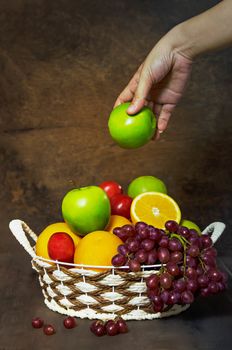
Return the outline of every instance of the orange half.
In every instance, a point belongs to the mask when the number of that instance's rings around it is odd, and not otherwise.
[[[165,194],[158,192],[145,192],[135,197],[132,203],[131,208],[131,218],[133,223],[141,221],[153,226],[157,228],[164,229],[165,227],[165,222],[169,220],[174,220],[179,223],[181,219],[181,212],[179,207],[177,203],[169,196]]]

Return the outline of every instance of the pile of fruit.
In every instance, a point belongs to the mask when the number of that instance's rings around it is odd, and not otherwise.
[[[182,219],[179,205],[167,193],[167,189],[162,180],[152,176],[142,176],[133,180],[128,187],[127,194],[123,193],[122,187],[117,183],[112,181],[104,182],[98,186],[83,187],[71,190],[64,197],[62,203],[62,214],[65,222],[51,224],[40,234],[36,243],[36,254],[43,258],[57,261],[68,264],[73,263],[83,265],[88,269],[98,272],[108,271],[112,265],[118,268],[123,268],[129,272],[139,272],[142,268],[154,269],[154,265],[160,266],[160,270],[156,270],[146,279],[147,295],[151,302],[154,312],[161,312],[175,304],[183,305],[192,303],[197,295],[207,296],[224,290],[226,286],[226,275],[218,270],[216,263],[217,252],[212,246],[212,241],[209,235],[202,235],[198,226],[191,221]],[[114,322],[110,320],[105,325],[100,321],[95,321],[91,327],[91,331],[98,336],[106,334],[111,335],[122,333],[127,329],[124,321],[121,319]],[[118,323],[122,324],[121,332]]]
[[[167,191],[165,184],[157,178],[152,176],[142,176],[129,183],[127,194],[123,193],[122,187],[118,183],[111,181],[104,182],[98,186],[91,186],[74,189],[68,192],[64,197],[62,203],[62,214],[65,222],[56,223],[52,224],[45,228],[38,238],[36,245],[36,254],[46,259],[56,260],[66,263],[107,266],[111,265],[111,259],[116,254],[118,245],[123,243],[121,239],[116,235],[112,235],[114,228],[132,224],[137,222],[143,220],[158,227],[163,227],[167,217],[167,212],[170,219],[180,220],[180,211],[178,206],[170,197],[166,195]],[[144,218],[144,209],[145,208],[146,215]]]

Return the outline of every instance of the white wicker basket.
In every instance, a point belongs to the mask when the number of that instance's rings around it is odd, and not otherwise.
[[[161,265],[145,266],[142,267],[142,271],[137,273],[127,272],[121,268],[116,268],[112,266],[105,272],[98,273],[84,268],[85,266],[61,263],[36,256],[34,248],[29,242],[28,235],[36,242],[37,236],[22,220],[12,220],[9,226],[12,233],[32,258],[32,267],[38,272],[40,285],[41,285],[45,303],[51,310],[56,311],[62,314],[83,318],[107,320],[112,319],[119,315],[126,320],[140,320],[160,318],[178,314],[187,309],[190,305],[177,305],[166,307],[163,312],[154,313],[150,301],[146,295],[146,285],[144,279],[159,269]],[[209,225],[203,232],[203,234],[210,234],[214,244],[224,231],[225,225],[220,222],[216,222]]]

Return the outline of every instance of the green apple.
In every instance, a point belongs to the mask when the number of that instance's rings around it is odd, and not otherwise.
[[[183,219],[180,224],[182,226],[184,226],[190,229],[194,229],[199,233],[201,233],[201,231],[199,227],[193,222],[189,220]]]
[[[123,103],[115,108],[111,113],[109,119],[108,123],[109,131],[113,139],[123,148],[137,148],[142,146],[146,144],[153,136],[155,132],[156,128],[156,120],[155,116],[151,110],[147,107],[143,107],[141,111],[134,115],[128,115],[126,111],[131,103]]]
[[[106,194],[100,187],[96,186],[90,186],[71,190],[67,193],[63,199],[62,204],[62,214],[65,221],[73,232],[77,233],[82,236],[86,235],[87,233],[99,230],[104,230],[109,221],[111,211],[110,202]]]
[[[133,198],[134,198],[138,195],[145,192],[160,192],[166,194],[167,194],[167,189],[163,181],[156,177],[152,176],[140,176],[132,181],[129,185],[128,188],[128,195]]]

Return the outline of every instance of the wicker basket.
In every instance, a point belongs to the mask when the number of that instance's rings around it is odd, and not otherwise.
[[[135,273],[125,271],[123,268],[116,268],[112,266],[105,272],[98,273],[94,271],[86,269],[87,265],[83,266],[74,264],[66,264],[44,259],[35,255],[35,251],[28,239],[28,235],[36,242],[37,236],[22,220],[14,220],[10,222],[10,229],[16,238],[32,258],[32,268],[38,272],[40,285],[41,285],[45,303],[51,310],[56,311],[62,314],[84,318],[106,320],[121,316],[126,320],[140,320],[160,318],[178,314],[187,309],[190,305],[181,305],[167,306],[162,313],[154,313],[150,301],[146,295],[146,287],[144,279],[159,270],[160,265],[147,266],[143,266],[141,272]],[[203,232],[203,234],[210,233],[214,244],[224,231],[225,225],[219,222],[216,222],[209,225]]]

